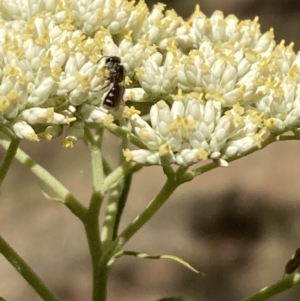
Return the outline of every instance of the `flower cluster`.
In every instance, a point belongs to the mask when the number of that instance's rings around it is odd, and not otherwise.
[[[111,87],[104,65],[103,56],[119,56],[126,71],[124,102],[128,106],[120,108],[123,130],[136,136],[144,145],[144,149],[124,150],[125,159],[144,164],[171,164],[188,165],[207,159],[219,160],[221,165],[227,165],[226,160],[239,156],[262,143],[270,133],[281,133],[300,126],[300,55],[294,52],[291,45],[285,46],[283,41],[276,46],[272,29],[261,34],[258,19],[239,21],[233,14],[225,17],[218,10],[210,17],[205,16],[198,7],[188,20],[184,20],[172,10],[164,12],[164,5],[158,4],[150,11],[143,1],[136,3],[123,0],[15,0],[2,0],[0,8],[0,122],[12,130],[18,137],[36,141],[42,138],[51,139],[61,134],[66,126],[64,146],[69,147],[83,136],[83,126],[90,123],[108,127],[112,122],[114,110],[109,111],[102,106],[103,100]]]

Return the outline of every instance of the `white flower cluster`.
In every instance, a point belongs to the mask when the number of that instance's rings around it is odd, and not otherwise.
[[[226,160],[239,156],[262,143],[271,132],[281,133],[300,126],[300,55],[291,50],[293,45],[285,46],[283,42],[276,46],[272,30],[262,34],[257,19],[240,21],[233,15],[225,17],[218,10],[209,19],[197,7],[190,19],[185,21],[172,10],[164,12],[164,5],[158,4],[150,12],[143,0],[136,4],[131,1],[119,0],[2,0],[0,8],[0,122],[7,126],[19,137],[31,140],[50,139],[61,134],[64,126],[68,126],[63,146],[70,147],[83,136],[84,124],[97,123],[107,127],[113,120],[112,113],[102,107],[103,100],[111,86],[104,65],[103,56],[119,56],[126,71],[124,102],[137,107],[125,107],[121,112],[124,122],[123,129],[135,135],[144,145],[144,149],[124,150],[125,159],[144,164],[170,164],[189,165],[207,159],[219,160],[221,165],[227,165]]]

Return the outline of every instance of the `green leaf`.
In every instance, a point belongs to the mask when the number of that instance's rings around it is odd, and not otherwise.
[[[175,261],[179,263],[196,273],[199,273],[199,271],[198,271],[194,268],[187,262],[179,257],[178,256],[165,254],[166,255],[149,255],[145,253],[133,251],[120,251],[122,252],[118,252],[114,257],[114,259],[121,258],[119,257],[126,256],[133,256],[138,258],[147,259],[167,259]],[[200,273],[203,275],[204,277],[204,273]]]
[[[65,203],[64,200],[58,197],[54,197],[50,195],[43,190],[42,189],[42,194],[43,194],[45,198],[51,201],[62,203]],[[1,298],[0,300],[1,301]]]
[[[6,301],[4,298],[0,297],[0,301]]]

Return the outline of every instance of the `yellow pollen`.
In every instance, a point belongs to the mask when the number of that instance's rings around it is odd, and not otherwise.
[[[266,130],[261,130],[259,133],[255,134],[254,139],[256,146],[260,148],[262,143],[266,138],[267,137],[267,133]]]
[[[173,122],[168,125],[168,130],[169,128],[170,132],[175,133],[179,132],[179,128],[183,126],[184,126],[185,123],[184,118],[180,117],[182,116],[177,115],[175,118],[174,122]]]
[[[154,5],[154,8],[162,12],[163,12],[166,6],[167,5],[162,3],[158,3]]]
[[[211,69],[208,65],[204,64],[200,66],[201,70],[201,73],[202,71],[203,75],[208,75],[210,73]]]
[[[26,134],[28,135],[24,136],[27,140],[32,141],[39,141],[39,137],[34,133],[29,133],[31,134]]]
[[[247,110],[246,113],[249,117],[250,115],[250,120],[255,124],[258,126],[261,126],[264,120],[265,113],[261,112],[261,113],[254,110]]]
[[[66,115],[64,122],[64,124],[69,124],[76,121],[78,119],[75,117],[67,117]]]
[[[109,114],[107,115],[106,115],[103,122],[104,126],[108,127],[113,123],[114,119],[113,115]]]
[[[41,139],[49,141],[52,140],[53,136],[48,132],[46,131],[38,134],[39,138],[41,138]]]
[[[80,85],[79,87],[81,92],[86,92],[90,90],[91,88],[90,82],[89,80],[89,76],[87,75],[82,75],[79,73],[78,72],[75,76],[77,81]]]
[[[200,160],[207,160],[208,158],[208,153],[205,149],[201,148],[200,148],[197,153],[197,159]]]
[[[72,41],[75,45],[79,45],[80,44],[86,40],[86,35],[82,35],[78,37],[74,37],[73,36]],[[65,40],[66,43],[68,40]]]
[[[189,121],[189,120],[185,118],[184,121],[184,125],[187,130],[187,131],[192,132],[194,132],[196,129],[196,123],[192,121]]]
[[[12,77],[16,77],[19,73],[17,69],[11,65],[9,64],[8,64],[4,67],[3,74],[6,76]]]
[[[205,98],[205,99],[210,100],[221,101],[222,99],[222,92],[218,91],[220,92],[215,91],[214,93],[214,91],[210,93],[206,93]]]
[[[73,19],[74,19],[73,14],[69,11],[65,10],[66,17],[65,18],[63,22],[58,26],[63,30],[72,31],[74,30]]]
[[[89,56],[89,60],[96,65],[98,63],[99,59],[98,55],[99,49],[94,49],[90,55]]]
[[[175,100],[180,101],[184,100],[183,99],[183,94],[182,89],[179,88],[177,92],[177,95],[175,96]]]
[[[60,66],[58,67],[54,70],[53,70],[51,74],[52,78],[56,81],[59,81],[61,73],[62,73],[62,69]]]
[[[257,16],[253,19],[253,23],[258,24],[259,20],[259,17]]]
[[[33,20],[31,20],[27,22],[25,26],[25,31],[24,35],[25,39],[28,39],[32,38],[34,30],[35,30],[35,28]]]
[[[74,147],[74,143],[72,139],[65,138],[62,143],[62,147],[65,148],[72,148]]]
[[[49,68],[50,67],[50,63],[53,58],[51,51],[49,51],[44,57],[41,61],[41,66],[45,68]]]
[[[196,15],[202,14],[200,7],[200,5],[198,4],[196,4],[195,9],[193,14],[195,18]]]
[[[288,50],[293,51],[294,43],[295,42],[291,42],[288,46],[288,48],[287,46]]]
[[[48,29],[45,29],[43,33],[35,40],[35,42],[38,46],[45,47],[47,45],[49,38],[49,34]]]
[[[139,77],[143,76],[145,73],[145,72],[144,68],[137,68],[136,71],[136,76]]]
[[[296,80],[298,71],[298,67],[297,65],[293,65],[288,72],[288,76],[292,79]]]
[[[182,18],[178,16],[175,10],[173,9],[168,10],[166,12],[166,16],[170,17],[172,20],[173,21],[178,21],[176,20],[181,21],[182,21]]]
[[[45,116],[46,120],[47,123],[51,123],[53,121],[54,113],[54,108],[52,107],[48,108],[47,108]]]
[[[128,30],[127,28],[126,34],[124,31],[124,39],[129,42],[132,42],[132,35],[133,31],[132,30]]]
[[[139,110],[135,109],[135,107],[134,106],[128,107],[126,105],[123,111],[123,116],[124,118],[131,119],[133,115],[139,115],[141,112]]]
[[[159,147],[159,156],[162,157],[168,155],[169,155],[169,154],[171,150],[170,145],[167,143],[164,144]]]
[[[243,115],[245,113],[245,109],[241,106],[239,105],[241,104],[237,103],[233,105],[233,110],[239,115]]]
[[[25,85],[27,82],[27,78],[25,76],[21,75],[20,74],[17,78],[19,84],[21,85]]]
[[[127,162],[132,161],[133,159],[133,155],[131,150],[129,149],[125,149],[124,151],[123,149],[123,154]]]
[[[270,118],[264,121],[264,125],[271,129],[275,127],[276,122],[275,122],[274,118]]]
[[[212,24],[210,19],[205,19],[204,23],[204,27],[205,31],[209,33],[210,31],[211,33],[212,28]]]
[[[68,43],[69,43],[69,37],[65,37],[65,39],[60,43],[58,43],[58,45],[65,53],[69,53],[70,51],[70,47]]]
[[[268,32],[267,33],[268,37],[271,39],[275,38],[274,37],[274,28],[270,28]]]
[[[56,8],[57,11],[64,11],[65,10],[65,6],[63,1],[58,1]]]
[[[0,112],[4,112],[9,107],[10,103],[7,98],[4,98],[0,100]]]
[[[10,91],[7,95],[7,97],[10,102],[15,102],[15,104],[18,100],[19,96],[17,91],[13,89],[13,90]]]
[[[124,82],[125,86],[129,86],[132,82],[132,81],[129,76],[126,76]]]

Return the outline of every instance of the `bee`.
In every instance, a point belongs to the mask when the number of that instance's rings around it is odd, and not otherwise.
[[[109,91],[105,97],[103,101],[103,106],[108,109],[112,109],[113,108],[117,109],[123,100],[125,89],[124,82],[126,71],[124,67],[121,63],[121,59],[116,56],[108,56],[105,61],[104,67],[108,70],[108,75],[105,79],[109,81],[108,85],[103,88],[104,89],[112,84],[112,86]]]

